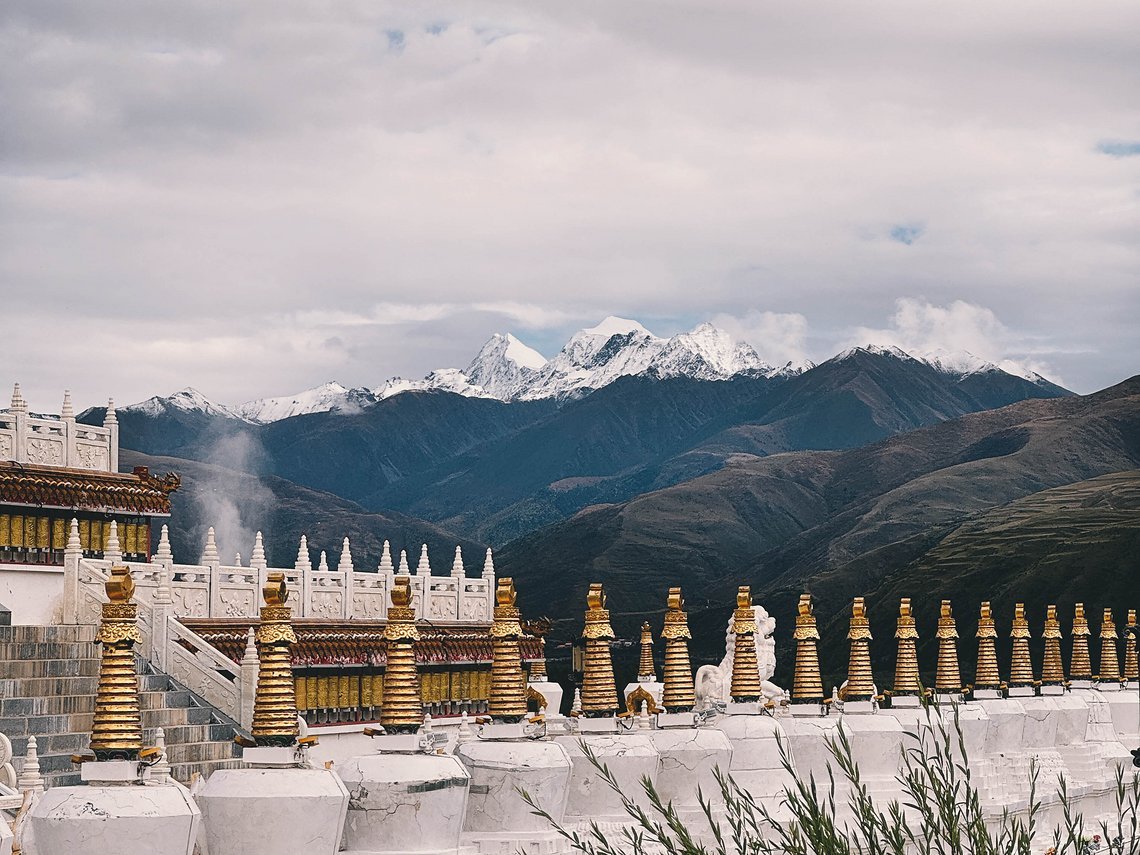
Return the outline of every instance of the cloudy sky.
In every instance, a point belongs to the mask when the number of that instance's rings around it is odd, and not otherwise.
[[[511,331],[549,356],[576,329],[617,313],[667,335],[710,318],[751,342],[767,359],[824,358],[860,340],[966,350],[1031,366],[1081,392],[1140,373],[1140,3],[1131,2],[783,3],[730,2],[419,3],[185,0],[181,3],[9,0],[0,9],[0,256],[5,344],[0,382],[22,381],[34,409],[52,410],[67,386],[81,407],[113,394],[122,403],[192,385],[223,403],[290,392],[333,378],[359,386],[465,363],[492,331]]]

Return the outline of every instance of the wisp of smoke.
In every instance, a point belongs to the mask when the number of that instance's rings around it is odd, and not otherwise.
[[[196,498],[204,525],[214,527],[219,553],[224,564],[232,561],[234,553],[250,554],[256,531],[261,530],[268,537],[266,529],[274,495],[257,479],[256,474],[265,452],[258,439],[247,432],[240,431],[220,436],[210,449],[205,461],[213,465],[210,480],[200,485]]]

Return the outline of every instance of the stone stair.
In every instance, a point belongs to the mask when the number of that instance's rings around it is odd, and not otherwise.
[[[22,764],[29,735],[36,736],[40,765],[47,787],[79,783],[79,769],[70,761],[71,754],[87,749],[94,711],[99,665],[99,647],[94,642],[96,626],[0,626],[0,731],[11,739],[16,769]],[[232,742],[236,724],[165,674],[158,672],[143,659],[137,659],[145,745],[153,744],[155,728],[163,727],[173,777],[187,784],[195,772],[205,776],[217,768],[237,766],[240,749]]]

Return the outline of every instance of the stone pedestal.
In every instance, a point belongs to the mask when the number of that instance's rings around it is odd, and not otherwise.
[[[349,792],[349,805],[345,824],[344,851],[358,855],[405,853],[434,853],[440,855],[456,853],[467,807],[470,776],[458,758],[448,755],[400,753],[382,753],[351,758],[338,771]],[[397,736],[379,739],[402,739]]]
[[[913,741],[906,734],[902,724],[897,717],[877,711],[873,712],[845,712],[840,718],[839,724],[849,741],[852,757],[858,767],[862,781],[881,805],[893,800],[902,801],[902,792],[898,777],[904,750],[912,745]],[[837,771],[837,779],[842,774]]]
[[[349,798],[347,788],[332,770],[298,767],[294,748],[246,748],[242,755],[249,768],[216,770],[206,781],[196,798],[202,812],[209,855],[278,855],[291,851],[303,840],[305,852],[314,855],[335,855],[340,846]]]
[[[660,755],[660,760],[656,788],[663,802],[670,802],[681,811],[699,811],[698,787],[706,799],[714,803],[722,802],[720,788],[714,773],[717,768],[727,774],[731,768],[733,748],[725,732],[717,728],[670,728],[645,731]]]
[[[553,740],[565,748],[572,762],[570,789],[566,810],[566,822],[595,820],[609,822],[627,822],[631,821],[622,804],[621,797],[610,788],[587,758],[581,747],[583,743],[594,753],[598,760],[609,768],[627,797],[650,810],[648,802],[641,785],[641,779],[647,776],[656,783],[659,764],[659,754],[652,741],[643,731],[617,734],[593,733],[558,737]]]
[[[734,780],[757,800],[769,800],[768,808],[773,809],[778,805],[785,786],[793,781],[783,768],[779,745],[781,739],[790,750],[790,739],[778,719],[766,715],[717,716],[713,726],[725,735],[732,748],[729,770]],[[789,722],[791,717],[784,717],[783,722]]]
[[[621,695],[621,704],[624,709],[628,696],[639,688],[643,689],[651,695],[655,703],[659,708],[662,704],[662,700],[664,689],[664,683],[657,681],[648,681],[644,682],[638,681],[627,684]],[[637,708],[634,712],[639,712],[641,708]]]
[[[552,829],[548,821],[535,815],[517,790],[524,789],[559,824],[564,818],[571,777],[571,760],[564,746],[552,741],[538,740],[514,741],[479,739],[458,744],[454,754],[468,771],[471,781],[462,838],[463,844],[475,846],[480,853],[545,853],[566,851],[565,841]]]
[[[1103,697],[1110,711],[1113,726],[1119,739],[1130,749],[1140,745],[1140,701],[1136,688],[1126,689],[1118,691],[1104,693]]]
[[[31,844],[27,848],[41,855],[55,855],[59,853],[90,855],[191,855],[198,835],[200,812],[186,790],[179,786],[137,786],[139,763],[124,761],[83,763],[82,776],[90,785],[48,789],[40,798],[30,816]]]
[[[564,694],[564,689],[558,684],[548,681],[530,681],[527,685],[542,695],[546,705],[546,717],[551,718],[561,718],[563,714],[561,710]]]

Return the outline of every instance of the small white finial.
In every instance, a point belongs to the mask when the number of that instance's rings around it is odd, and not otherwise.
[[[122,553],[117,530],[117,521],[111,520],[108,533],[106,546],[104,550],[104,558],[113,563],[120,563],[122,560]]]
[[[647,730],[652,729],[652,727],[648,710],[648,704],[646,701],[642,701],[637,724],[639,729]]]
[[[574,693],[571,712],[578,713],[582,713],[582,705],[580,688],[575,688]]]
[[[108,426],[112,424],[117,424],[117,416],[113,398],[109,398],[108,401],[104,422],[104,426]]]
[[[462,558],[461,547],[456,545],[452,568],[452,576],[463,576],[464,574],[463,559]]]
[[[18,777],[16,789],[22,793],[32,791],[39,793],[44,793],[44,780],[41,773],[38,756],[36,736],[29,736],[27,745],[25,761]]]
[[[486,550],[485,560],[482,572],[482,576],[494,579],[495,571],[491,547]]]
[[[247,631],[246,643],[241,664],[257,666],[259,662],[258,653],[256,647],[255,632],[252,626]]]
[[[344,537],[342,545],[342,549],[338,565],[338,572],[353,572],[353,565],[349,537]]]
[[[27,404],[22,395],[20,385],[18,382],[14,384],[11,402],[10,411],[14,414],[20,412],[26,412],[27,408]]]
[[[242,557],[240,552],[235,553],[234,566],[237,567],[242,567]]]
[[[220,562],[215,536],[215,529],[211,526],[207,531],[205,547],[201,559],[201,565],[217,566]]]
[[[300,538],[299,546],[294,568],[299,571],[307,571],[311,570],[311,563],[307,539],[306,535],[302,534]]]
[[[400,562],[398,572],[401,575],[407,575],[409,572],[409,568],[406,550],[401,550],[400,557]]]
[[[160,539],[154,555],[154,562],[173,562],[173,557],[169,540],[169,533],[167,524],[162,524],[160,532]]]
[[[427,544],[423,543],[421,548],[421,552],[418,564],[416,570],[416,575],[431,575],[431,569],[429,561]]]
[[[381,573],[390,573],[394,572],[390,549],[389,541],[384,539],[381,559],[377,569]]]
[[[75,517],[71,519],[69,537],[66,547],[66,552],[81,552],[82,548],[79,533],[78,521]]]
[[[266,558],[264,550],[262,532],[258,530],[255,534],[254,543],[249,566],[252,568],[259,568],[264,569],[266,566]]]
[[[73,419],[75,415],[72,402],[70,390],[65,390],[61,410],[61,418],[66,419]]]
[[[322,550],[320,554],[318,569],[318,571],[323,572],[329,572],[329,565],[328,565],[326,552]]]
[[[159,758],[151,767],[149,771],[149,778],[155,783],[167,784],[171,779],[171,768],[167,758],[164,728],[158,727],[155,732],[155,746],[159,751]]]
[[[470,719],[466,710],[462,710],[460,722],[457,733],[457,740],[461,743],[470,741],[474,738],[474,734],[470,724]]]
[[[432,733],[432,717],[430,713],[426,713],[424,716],[422,728],[422,733]]]

